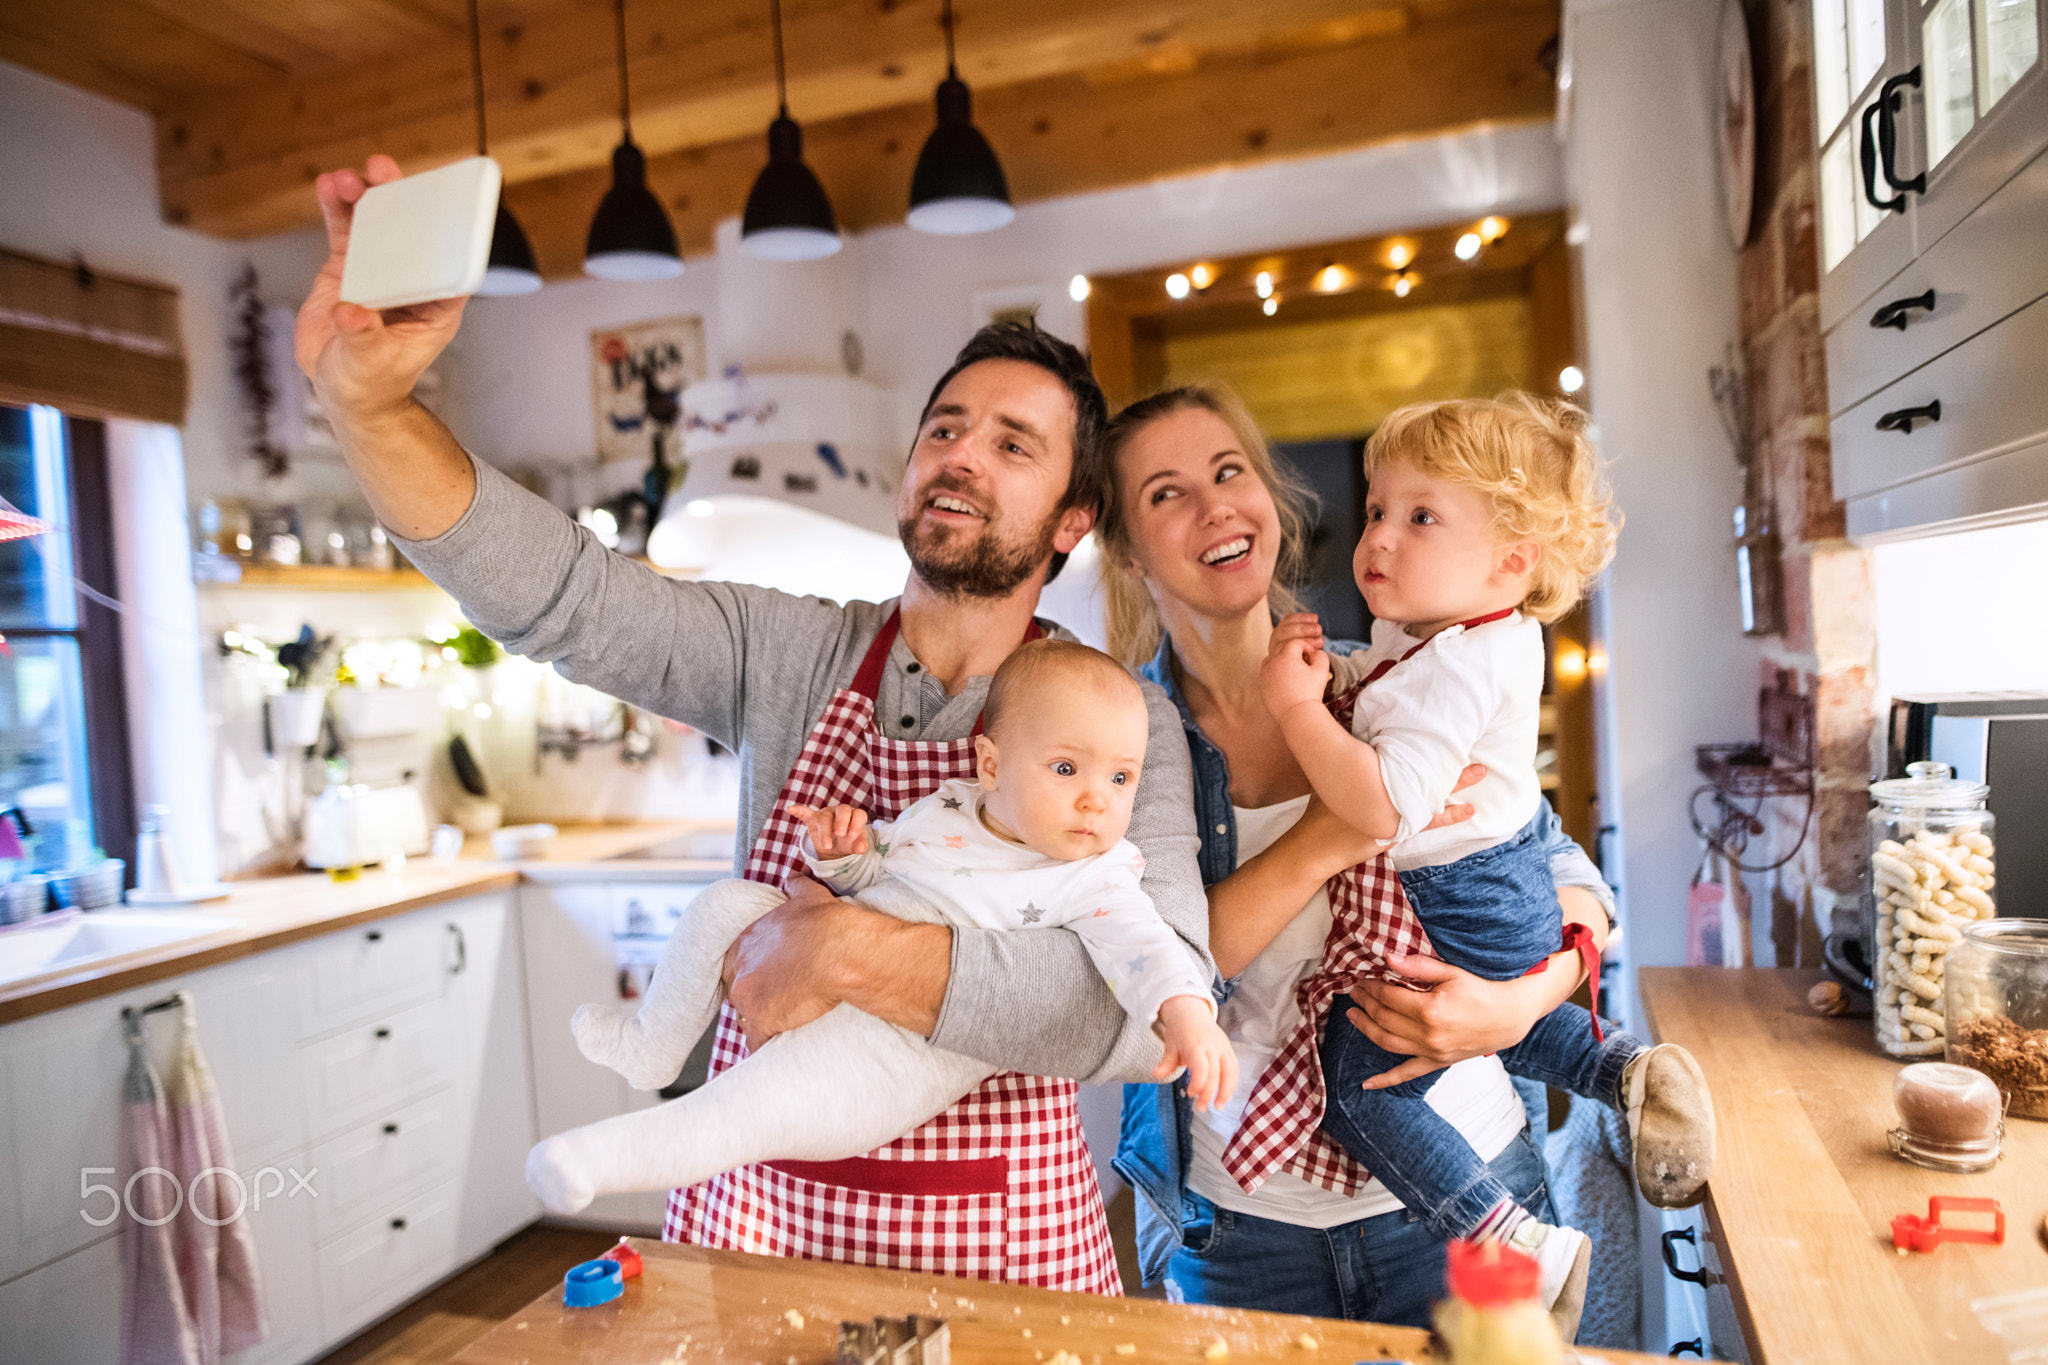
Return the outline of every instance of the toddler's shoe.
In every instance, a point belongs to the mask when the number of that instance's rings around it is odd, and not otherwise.
[[[1591,1243],[1588,1237],[1574,1228],[1550,1225],[1529,1217],[1508,1237],[1506,1245],[1535,1259],[1539,1268],[1538,1297],[1548,1310],[1563,1342],[1574,1342],[1584,1308],[1589,1276]]]
[[[1641,1193],[1654,1206],[1667,1209],[1685,1208],[1699,1203],[1715,1162],[1716,1130],[1712,1101],[1703,1073],[1691,1054],[1677,1045],[1667,1044],[1650,1048],[1632,1060],[1622,1075],[1622,1095],[1631,1139],[1635,1173]]]

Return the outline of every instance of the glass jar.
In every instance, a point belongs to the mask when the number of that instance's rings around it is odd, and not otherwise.
[[[2048,1119],[2048,920],[2008,918],[1964,927],[1960,944],[1949,956],[1946,1011],[1946,1060],[1985,1073],[2004,1095],[2010,1116]]]
[[[1945,983],[1950,955],[1962,944],[1965,927],[1995,917],[1993,817],[1986,808],[1989,786],[1956,778],[1945,763],[1919,762],[1908,765],[1908,777],[1877,782],[1869,788],[1876,804],[1868,815],[1869,891],[1873,904],[1871,956],[1876,1041],[1893,1056],[1941,1056],[1946,1049]]]

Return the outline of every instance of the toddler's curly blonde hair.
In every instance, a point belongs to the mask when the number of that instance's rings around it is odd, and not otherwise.
[[[1495,526],[1503,541],[1533,541],[1543,547],[1521,610],[1539,622],[1552,623],[1567,614],[1583,597],[1590,583],[1612,559],[1622,521],[1586,433],[1588,416],[1575,405],[1512,391],[1492,400],[1460,400],[1410,405],[1388,415],[1367,441],[1363,465],[1369,483],[1377,469],[1405,460],[1427,475],[1479,490],[1491,503]]]

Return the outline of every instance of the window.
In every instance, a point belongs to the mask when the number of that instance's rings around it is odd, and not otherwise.
[[[1939,163],[2037,60],[2039,45],[2037,0],[1941,0],[1925,11],[1922,23],[1923,64],[1927,83],[1925,102],[1930,166]]]
[[[1875,99],[1886,64],[1886,24],[1884,0],[1812,0],[1815,38],[1814,63],[1816,123],[1821,169],[1820,203],[1823,270],[1831,270],[1882,221],[1885,216],[1866,202],[1859,177],[1856,141],[1863,111]]]
[[[0,406],[0,496],[54,528],[45,534],[0,543],[0,805],[23,809],[38,835],[33,849],[38,865],[48,868],[83,863],[96,846],[119,858],[132,853],[133,830],[117,620],[110,609],[79,590],[80,583],[110,598],[113,585],[103,428],[97,423],[68,419],[52,408]]]

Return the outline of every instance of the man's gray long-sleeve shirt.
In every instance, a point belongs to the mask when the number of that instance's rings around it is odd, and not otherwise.
[[[476,496],[461,521],[432,541],[393,540],[418,568],[457,599],[473,624],[516,654],[552,663],[563,676],[699,729],[737,753],[743,770],[734,867],[738,870],[831,695],[848,685],[894,603],[835,603],[748,586],[670,580],[605,549],[589,531],[478,459]],[[948,985],[932,1043],[1005,1069],[1088,1080],[1148,1081],[1163,1052],[1155,1035],[1121,1010],[1074,934],[1060,929],[1012,933],[956,926]],[[1207,950],[1207,904],[1198,869],[1189,754],[1179,714],[1162,690],[1144,682],[1151,730],[1128,836],[1147,860],[1142,885],[1208,980],[1215,969]],[[971,734],[990,679],[973,678],[949,698],[898,636],[876,695],[876,723],[891,739],[951,741]]]

